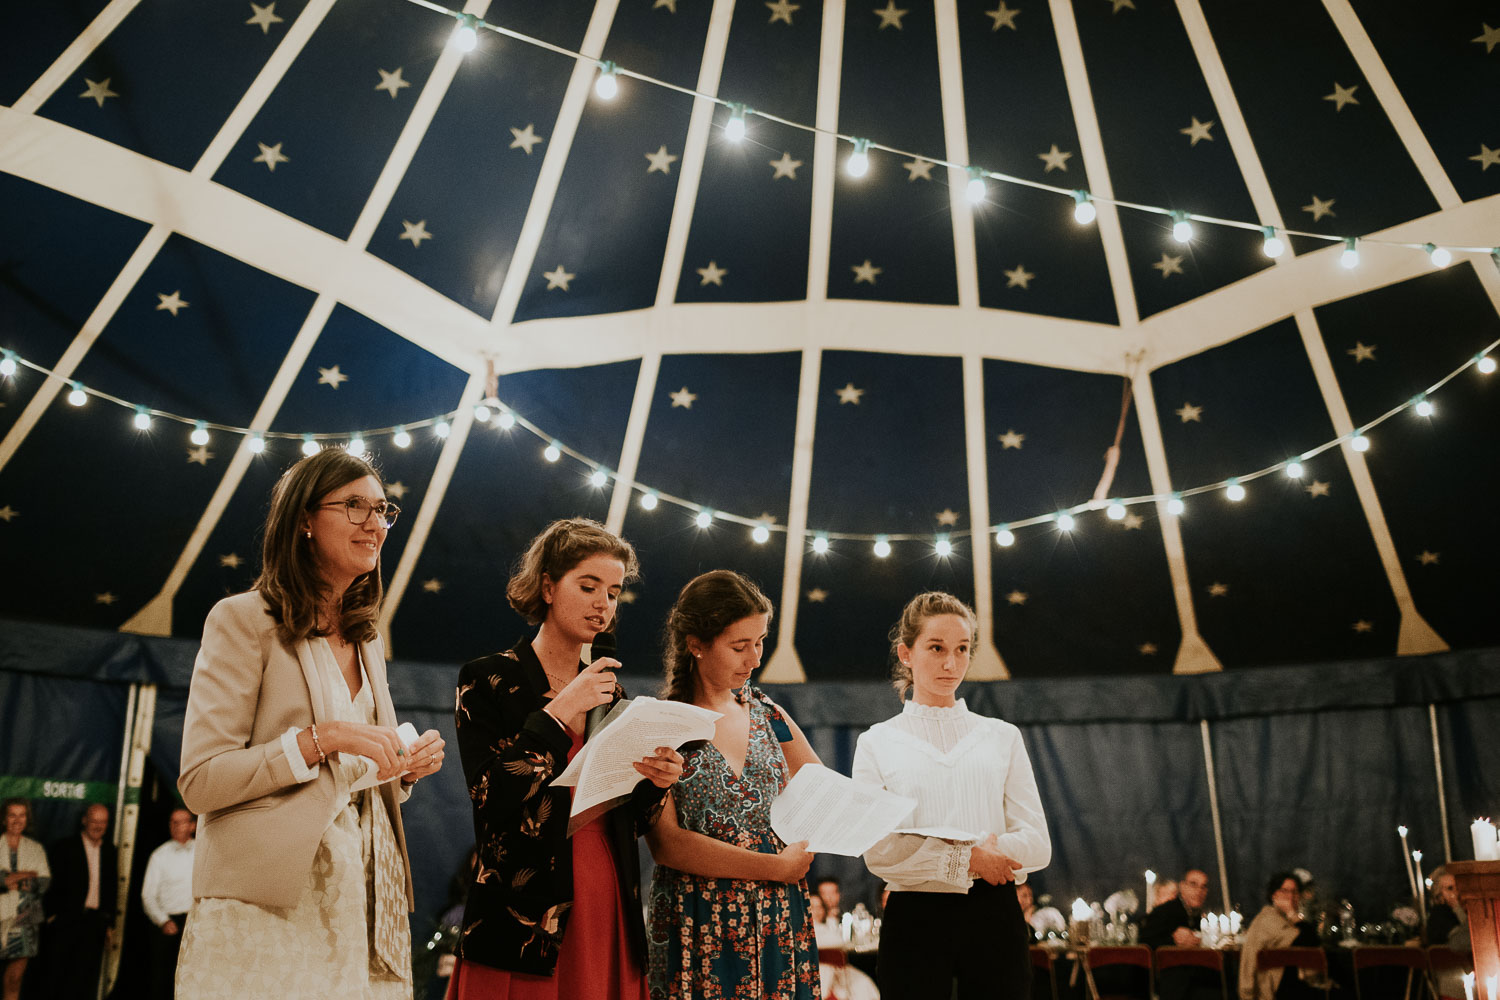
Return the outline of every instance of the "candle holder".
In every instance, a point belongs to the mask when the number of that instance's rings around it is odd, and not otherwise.
[[[1068,926],[1069,940],[1074,948],[1087,948],[1092,944],[1091,920],[1070,920]]]

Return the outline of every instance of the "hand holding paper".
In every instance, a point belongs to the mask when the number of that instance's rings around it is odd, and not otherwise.
[[[551,784],[559,786],[576,786],[570,816],[576,816],[605,802],[629,796],[643,776],[634,768],[634,763],[655,754],[658,747],[678,747],[689,741],[712,738],[719,713],[681,702],[640,697],[618,703],[564,771]]]
[[[362,790],[382,783],[378,777],[379,766],[372,758],[361,756],[356,758],[366,766],[363,775],[350,786],[350,792]],[[404,747],[408,749],[419,739],[418,734],[413,725],[408,722],[400,724],[396,731]],[[395,780],[407,772],[403,770],[400,774],[394,775],[386,781]]]
[[[861,784],[818,764],[805,764],[772,804],[771,823],[773,831],[785,842],[807,841],[808,852],[858,856],[897,827],[915,808],[916,801],[870,785]]]

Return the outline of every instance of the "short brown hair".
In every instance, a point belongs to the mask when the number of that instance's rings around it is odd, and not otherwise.
[[[340,447],[328,447],[295,463],[283,473],[273,489],[263,533],[261,572],[251,589],[259,591],[268,604],[282,642],[289,644],[323,633],[317,629],[317,612],[322,583],[309,540],[303,533],[303,519],[324,495],[366,476],[382,479],[372,464]],[[379,555],[374,570],[356,578],[342,596],[338,634],[351,643],[371,640],[377,635],[376,623],[384,596]]]
[[[0,820],[3,820],[12,806],[20,806],[26,811],[27,821],[26,827],[29,828],[32,821],[32,808],[29,800],[22,797],[9,797],[0,802]]]
[[[689,636],[710,643],[736,622],[756,614],[772,614],[772,604],[752,581],[731,570],[714,570],[696,577],[683,588],[669,614],[663,636],[665,667],[664,697],[670,700],[691,701],[696,664],[687,646]]]
[[[543,597],[543,575],[555,583],[586,558],[601,554],[617,558],[625,565],[625,581],[635,580],[640,573],[636,552],[629,543],[594,520],[580,517],[554,521],[535,537],[515,565],[507,585],[506,594],[511,607],[532,625],[539,625],[546,617],[548,606]]]
[[[941,615],[954,615],[965,619],[969,624],[972,643],[978,639],[978,626],[976,614],[966,603],[946,592],[933,591],[919,594],[909,601],[889,635],[894,662],[891,673],[892,684],[898,696],[904,700],[911,689],[913,680],[910,666],[902,661],[896,649],[897,645],[913,646],[928,620]]]

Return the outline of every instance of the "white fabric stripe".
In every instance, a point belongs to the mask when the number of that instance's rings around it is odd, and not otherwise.
[[[934,0],[940,90],[945,141],[945,157],[953,163],[970,163],[961,61],[961,54],[956,0]],[[967,199],[967,174],[961,170],[949,169],[949,196],[953,230],[959,308],[967,310],[979,307],[979,297],[973,212],[982,209],[971,207]]]
[[[844,3],[826,2],[823,7],[815,124],[822,131],[815,136],[812,179],[813,187],[809,249],[807,303],[812,304],[826,301],[830,263],[832,218],[839,143],[828,133],[837,130],[843,48]]]
[[[33,114],[74,74],[97,46],[102,43],[138,4],[141,0],[112,0],[70,44],[38,79],[10,106],[18,113]]]
[[[801,573],[808,545],[806,537],[818,392],[821,370],[821,349],[810,346],[803,349],[797,408],[781,603],[779,613],[777,646],[762,675],[762,680],[774,683],[796,683],[806,681],[806,673],[794,645],[795,633],[801,598]]]
[[[661,359],[659,352],[651,351],[641,357],[636,389],[627,423],[605,527],[617,534],[622,531],[629,504],[635,493],[632,484],[637,473],[651,406],[655,394]]]
[[[970,540],[976,611],[978,619],[979,639],[972,653],[969,677],[975,680],[1009,679],[1009,671],[1000,655],[995,641],[993,580],[991,574],[991,537],[986,528],[991,523],[988,503],[987,438],[984,401],[983,358],[976,350],[963,356],[965,440],[968,482],[969,524],[975,528]]]

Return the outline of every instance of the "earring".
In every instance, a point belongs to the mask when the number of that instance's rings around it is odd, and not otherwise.
[[[305,530],[305,537],[310,540],[313,536],[311,530]]]

